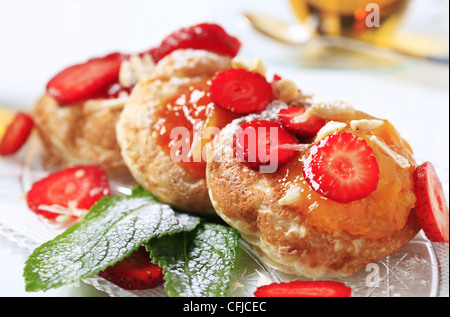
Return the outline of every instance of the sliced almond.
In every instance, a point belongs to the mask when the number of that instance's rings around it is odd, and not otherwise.
[[[138,55],[132,55],[129,59],[122,62],[119,73],[119,82],[122,86],[126,87],[130,87],[134,85],[139,81],[151,74],[155,66],[154,62],[150,55],[146,54],[141,57]]]
[[[279,205],[287,205],[292,204],[300,200],[301,196],[301,189],[298,187],[292,187],[286,191],[285,196],[278,200]]]
[[[283,78],[274,83],[273,86],[274,95],[275,99],[287,102],[291,101],[298,93],[298,88],[296,84],[291,80]]]
[[[316,142],[320,140],[333,133],[335,133],[341,131],[347,126],[346,123],[335,121],[330,121],[322,127],[319,131],[316,136],[315,141]]]
[[[92,112],[100,111],[106,109],[122,109],[125,105],[129,98],[129,95],[125,92],[121,92],[117,98],[107,99],[103,99],[99,100],[99,99],[88,100],[88,101],[84,103],[84,110],[86,115],[90,114]]]
[[[153,70],[155,68],[155,64],[152,58],[149,54],[145,54],[141,57],[138,55],[132,55],[130,58],[130,62],[133,70],[137,79],[137,81],[141,80],[148,76]]]
[[[392,150],[384,141],[377,137],[377,136],[374,135],[370,137],[370,141],[371,141],[375,144],[386,154],[391,157],[395,160],[396,164],[402,168],[408,168],[411,166],[409,162],[406,158]]]
[[[69,201],[68,206],[69,207],[65,207],[57,204],[49,205],[45,205],[43,204],[38,206],[39,209],[45,211],[56,214],[59,216],[68,216],[66,217],[61,217],[60,220],[65,219],[69,217],[75,216],[76,217],[80,217],[80,218],[87,214],[88,210],[86,209],[81,209],[76,207],[77,202]]]
[[[355,114],[355,110],[352,105],[346,102],[342,101],[334,101],[332,102],[322,102],[314,103],[311,107],[307,109],[306,113],[323,119],[330,120],[343,120],[350,119]]]
[[[366,131],[371,131],[383,125],[385,121],[381,120],[374,119],[372,120],[363,119],[359,120],[353,120],[350,122],[350,126],[353,130],[357,131],[361,130]]]
[[[236,58],[232,59],[232,67],[236,69],[245,69],[245,70],[261,74],[263,76],[265,76],[267,70],[265,66],[262,61],[261,56],[260,58],[259,56],[252,60],[247,60],[239,58]]]
[[[131,63],[127,60],[126,60],[121,63],[119,74],[119,82],[121,86],[126,87],[130,87],[134,84],[136,80],[132,69]]]

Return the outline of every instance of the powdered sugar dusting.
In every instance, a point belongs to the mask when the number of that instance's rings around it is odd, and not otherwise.
[[[200,72],[205,70],[206,68],[210,69],[213,73],[217,70],[231,68],[231,59],[225,56],[216,54],[205,50],[185,49],[181,49],[173,52],[161,60],[156,66],[155,73],[165,75],[170,74],[175,75],[179,72],[184,72],[189,69],[194,70],[198,68]]]

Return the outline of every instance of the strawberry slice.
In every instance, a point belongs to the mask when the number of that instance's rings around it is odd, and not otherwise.
[[[221,107],[233,112],[241,114],[247,114],[264,110],[273,98],[273,93],[272,86],[266,81],[265,77],[259,74],[241,69],[229,69],[219,73],[213,80],[210,89],[211,99]]]
[[[306,110],[302,108],[296,107],[292,107],[288,108],[279,110],[278,118],[283,127],[288,130],[296,134],[301,140],[313,138],[317,133],[325,124],[325,120],[317,117],[306,114]]]
[[[180,49],[201,49],[232,57],[236,56],[241,46],[241,44],[238,39],[230,35],[220,26],[216,24],[204,23],[188,27],[179,29],[168,36],[164,39],[159,47],[148,52],[153,58],[156,63],[164,57],[174,51]]]
[[[279,123],[263,120],[256,120],[244,124],[238,132],[234,135],[233,144],[235,158],[244,163],[247,167],[255,169],[260,167],[269,165],[276,166],[275,171],[277,167],[282,165],[291,159],[296,151],[292,148],[297,145],[297,141],[295,137],[281,127]]]
[[[311,147],[308,157],[303,161],[303,171],[305,178],[312,188],[319,193],[328,198],[341,203],[346,203],[366,197],[377,188],[379,177],[379,167],[371,147],[362,139],[350,133],[345,132],[341,132],[330,135]]]
[[[47,85],[47,92],[57,100],[62,105],[78,104],[89,99],[116,97],[120,68],[122,61],[128,59],[129,55],[118,53],[113,53],[104,57],[91,59],[84,63],[68,67],[59,73],[50,80]],[[227,34],[223,28],[218,25],[214,24],[203,23],[186,28],[182,28],[165,38],[159,47],[153,48],[140,54],[140,56],[147,54],[151,55],[155,63],[167,55],[176,50],[185,48],[202,49],[233,57],[236,56],[242,44],[234,37]]]
[[[290,281],[292,282],[274,283],[258,287],[254,294],[255,297],[351,297],[351,289],[344,284],[339,282],[329,281]]]
[[[104,92],[113,84],[118,82],[120,67],[123,60],[128,57],[119,53],[113,53],[104,57],[91,59],[85,63],[72,66],[65,69],[52,78],[47,85],[47,92],[57,100],[61,104],[72,104],[81,102],[89,99],[93,99],[99,96]]]
[[[282,78],[280,75],[276,74],[275,73],[272,80],[272,84],[274,84],[283,79]]]
[[[431,242],[449,242],[449,210],[445,198],[443,187],[431,162],[425,162],[416,169],[413,175],[414,183],[414,189],[417,199],[415,208],[419,220],[426,235]]]
[[[127,290],[144,290],[154,288],[164,283],[163,276],[163,269],[155,264],[153,264],[149,254],[144,247],[141,247],[132,253],[129,257],[99,273],[100,276],[121,287]]]
[[[1,140],[0,147],[0,156],[5,156],[12,155],[18,152],[28,139],[31,133],[34,126],[34,121],[27,113],[19,112],[7,128]]]
[[[73,167],[58,171],[33,184],[26,197],[28,206],[33,211],[49,219],[55,219],[59,216],[66,216],[63,218],[58,218],[68,221],[82,217],[89,210],[92,205],[102,197],[110,194],[110,188],[106,172],[101,166],[94,165],[84,166]]]

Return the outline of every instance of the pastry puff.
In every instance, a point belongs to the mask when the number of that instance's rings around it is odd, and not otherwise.
[[[302,179],[302,170],[296,167],[306,155],[311,144],[278,171],[278,176],[267,174],[248,168],[233,157],[232,141],[234,132],[246,122],[259,119],[276,121],[279,109],[287,106],[281,102],[275,101],[263,113],[236,119],[222,130],[208,146],[207,181],[210,198],[217,213],[223,220],[239,231],[244,239],[251,244],[264,261],[279,271],[311,278],[348,276],[364,268],[367,264],[376,262],[398,251],[407,244],[420,230],[420,225],[412,208],[415,200],[410,181],[411,170],[400,166],[381,149],[374,150],[377,159],[386,160],[386,165],[398,172],[406,185],[402,188],[392,188],[393,194],[404,195],[405,206],[398,206],[404,213],[404,218],[396,224],[394,217],[386,219],[386,223],[394,223],[390,233],[377,238],[371,237],[370,226],[365,233],[348,230],[330,229],[335,219],[326,218],[330,223],[324,226],[308,212],[305,206],[311,207],[310,212],[314,212],[314,202],[305,203],[312,197],[318,201],[327,199],[307,187],[287,189],[284,179],[291,177],[292,184],[302,184],[308,186]],[[348,118],[341,120],[336,117],[331,122],[333,127],[355,132],[349,124]],[[414,164],[406,143],[398,142],[404,145],[402,152]],[[363,121],[351,124],[360,130],[368,125]],[[373,131],[364,133],[376,135],[379,125],[373,124]],[[320,134],[333,133],[328,125]],[[289,171],[297,170],[298,175],[286,176]],[[363,211],[370,217],[370,207]],[[323,105],[313,105],[311,111]],[[380,190],[386,185],[379,184]],[[340,121],[347,124],[335,124]]]
[[[54,98],[46,93],[39,99],[30,112],[35,122],[40,137],[49,155],[60,159],[67,165],[88,164],[98,164],[111,172],[126,172],[127,170],[120,153],[120,149],[116,141],[115,126],[118,120],[126,98],[108,99],[95,99],[87,101],[80,105],[60,106]]]
[[[158,132],[154,126],[160,118],[159,114],[166,109],[167,101],[179,95],[182,88],[212,78],[217,72],[231,68],[231,58],[202,50],[185,49],[173,52],[158,63],[152,75],[146,80],[140,82],[134,89],[120,117],[117,127],[117,137],[123,159],[137,182],[152,193],[162,202],[182,210],[199,214],[216,215],[209,198],[205,179],[195,177],[171,158],[167,151],[163,149],[158,141]]]

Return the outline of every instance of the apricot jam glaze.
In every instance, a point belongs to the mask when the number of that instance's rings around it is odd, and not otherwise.
[[[213,139],[214,134],[210,133],[213,129],[206,128],[216,128],[221,129],[234,119],[240,116],[216,105],[211,99],[209,93],[209,88],[212,81],[204,79],[199,81],[181,86],[178,90],[178,94],[167,101],[166,106],[159,114],[159,122],[153,127],[158,133],[158,143],[181,167],[197,179],[201,179],[206,177],[206,162],[203,149],[206,144]],[[177,131],[183,133],[171,133]]]
[[[366,119],[370,120],[374,118],[358,111],[351,120],[343,121],[348,125],[341,131],[353,133],[366,141],[368,145],[372,147],[379,166],[379,181],[376,190],[365,198],[348,203],[340,203],[326,198],[312,189],[304,178],[302,170],[302,161],[307,157],[309,149],[299,154],[291,161],[282,167],[275,173],[268,176],[275,181],[277,189],[284,192],[295,186],[300,188],[300,200],[286,207],[301,213],[308,224],[322,230],[333,232],[343,231],[354,235],[372,239],[377,239],[390,236],[396,231],[404,227],[416,200],[413,190],[413,183],[412,176],[416,165],[409,145],[401,138],[399,134],[389,121],[385,120],[383,125],[369,132],[360,130],[356,131],[352,130],[349,123],[352,120]],[[400,167],[392,157],[388,155],[376,144],[369,139],[373,135],[378,136],[392,149],[410,162],[410,167]]]

